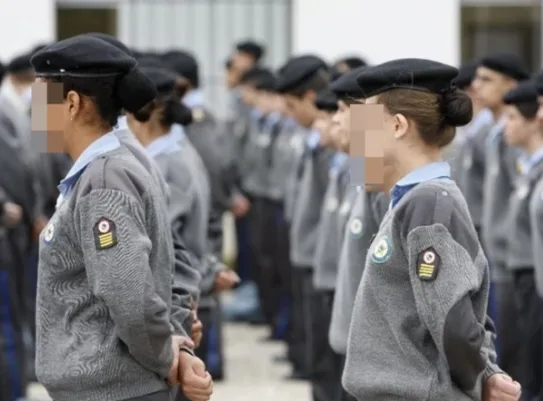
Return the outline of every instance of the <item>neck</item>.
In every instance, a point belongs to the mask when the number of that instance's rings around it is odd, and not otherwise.
[[[432,151],[431,153],[421,154],[416,156],[412,154],[402,160],[397,159],[393,164],[385,168],[384,190],[388,192],[395,186],[398,181],[414,170],[427,164],[442,160],[439,151]]]
[[[491,111],[493,115],[494,121],[497,122],[501,117],[503,113],[503,105],[500,105],[496,107],[491,109]]]
[[[148,146],[152,142],[159,137],[166,134],[170,131],[164,127],[160,124],[149,122],[151,123],[144,124],[138,134],[137,133],[138,138],[144,147]]]
[[[525,149],[528,154],[532,155],[536,152],[543,147],[543,137],[542,135],[538,133],[538,134],[532,136],[527,145]]]
[[[93,128],[83,129],[83,128],[78,130],[77,135],[77,143],[68,143],[67,148],[67,152],[73,161],[77,160],[84,151],[95,141],[110,131],[106,129],[99,129]]]

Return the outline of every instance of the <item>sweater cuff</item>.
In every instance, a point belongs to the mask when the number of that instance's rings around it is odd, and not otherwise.
[[[501,373],[505,373],[504,372],[498,365],[488,361],[485,369],[483,372],[483,380],[485,381],[490,377],[495,374]]]

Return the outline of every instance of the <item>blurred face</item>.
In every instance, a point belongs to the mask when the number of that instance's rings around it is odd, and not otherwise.
[[[287,111],[296,121],[300,125],[304,127],[311,127],[316,119],[318,110],[316,108],[314,104],[315,96],[315,92],[308,92],[301,97],[300,97],[289,94],[284,95],[285,104]]]
[[[233,68],[232,67],[225,70],[225,83],[227,88],[230,89],[236,87],[239,81],[240,76],[237,71]]]
[[[481,111],[484,107],[479,100],[476,95],[476,92],[472,83],[467,88],[463,89],[470,98],[472,102],[473,108],[473,113],[474,117],[479,111]]]
[[[265,115],[269,114],[275,111],[274,108],[274,100],[273,95],[265,91],[255,91],[255,107]]]
[[[320,140],[321,145],[326,147],[330,147],[334,146],[333,137],[331,132],[332,122],[332,117],[335,113],[324,111],[319,111],[316,119],[312,127],[317,130],[321,133],[321,142]]]
[[[33,134],[37,136],[40,149],[36,149],[40,153],[58,153],[67,151],[72,143],[77,141],[76,131],[78,126],[87,124],[87,109],[93,107],[90,101],[74,91],[69,91],[65,97],[62,83],[49,82],[42,78],[38,78],[35,83],[31,85],[32,97],[31,122]]]
[[[508,145],[517,147],[526,148],[528,147],[530,140],[533,136],[538,134],[539,124],[537,118],[533,120],[526,119],[514,105],[507,105],[504,112],[505,116],[505,139]]]
[[[474,92],[474,97],[480,106],[495,110],[503,105],[503,97],[505,93],[516,86],[516,82],[508,77],[502,74],[485,67],[478,67],[475,78],[472,84]]]
[[[241,52],[236,51],[232,57],[232,66],[237,72],[241,74],[249,70],[255,66],[254,58],[248,54]]]

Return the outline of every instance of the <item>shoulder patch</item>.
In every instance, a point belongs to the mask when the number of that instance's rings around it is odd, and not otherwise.
[[[419,253],[417,260],[417,275],[421,281],[431,281],[435,280],[438,274],[440,266],[441,259],[437,252],[431,247],[426,249]]]
[[[98,220],[93,229],[95,244],[97,250],[102,250],[110,248],[114,246],[118,243],[116,232],[116,227],[114,222],[104,217],[103,217]]]

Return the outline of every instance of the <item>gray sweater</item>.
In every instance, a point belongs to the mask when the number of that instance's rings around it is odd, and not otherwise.
[[[294,206],[294,211],[290,231],[290,255],[292,264],[296,267],[308,268],[313,266],[314,259],[316,248],[320,222],[320,213],[323,203],[324,196],[328,185],[331,160],[335,151],[328,148],[318,148],[314,150],[307,149],[302,161],[302,172],[297,195]]]
[[[393,209],[386,214],[379,230],[367,254],[365,271],[356,297],[349,336],[343,382],[345,389],[359,401],[409,401],[432,400],[448,401],[479,400],[481,396],[481,382],[488,360],[484,346],[487,339],[485,328],[489,285],[488,265],[469,214],[468,206],[454,181],[437,179],[421,183],[405,195]]]
[[[511,195],[509,200],[508,221],[507,266],[510,270],[534,268],[534,260],[533,249],[541,247],[542,243],[534,247],[532,240],[532,220],[530,216],[530,203],[536,184],[543,176],[543,163],[541,160],[527,172],[518,178],[515,191]]]
[[[531,234],[532,232],[531,243],[533,252],[534,270],[536,281],[536,285],[539,296],[543,298],[543,215],[543,179],[540,179],[537,183],[531,197],[529,207],[531,226]]]
[[[507,254],[508,219],[507,215],[509,207],[508,200],[513,190],[519,174],[517,164],[520,153],[518,149],[507,146],[501,132],[496,138],[489,138],[487,145],[484,186],[482,228],[482,240],[492,267],[492,279],[496,281],[506,280],[510,276],[506,270]]]
[[[340,211],[343,205],[343,196],[345,193],[344,185],[348,182],[344,178],[348,171],[349,167],[349,163],[345,162],[341,167],[331,170],[329,184],[325,194],[321,211],[319,229],[314,259],[313,264],[314,268],[313,283],[316,290],[333,291],[336,286],[336,280],[338,268],[338,260],[341,244],[339,235],[332,235],[339,232],[340,216]]]
[[[344,234],[339,259],[339,268],[329,333],[329,339],[332,349],[343,356],[346,352],[348,335],[355,298],[364,269],[364,261],[366,257],[366,253],[372,241],[379,229],[380,223],[389,207],[389,198],[384,192],[366,192],[362,190],[357,193]]]
[[[171,276],[174,259],[169,221],[160,192],[151,175],[131,153],[122,147],[104,154],[90,163],[74,186],[70,195],[62,202],[40,239],[37,299],[36,375],[54,400],[61,401],[115,401],[144,395],[169,388],[165,381],[173,359],[171,339],[170,313],[172,290]]]

